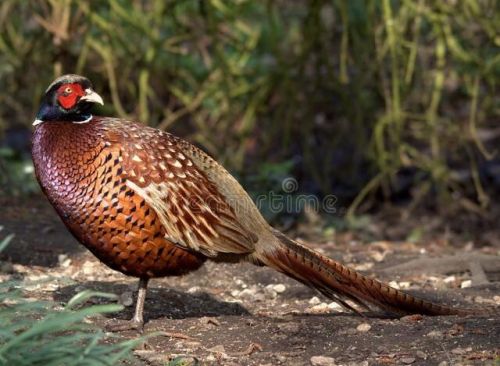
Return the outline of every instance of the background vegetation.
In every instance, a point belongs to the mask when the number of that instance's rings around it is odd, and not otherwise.
[[[101,113],[136,119],[195,141],[240,176],[246,186],[256,192],[279,186],[272,177],[294,176],[300,181],[300,191],[319,195],[334,194],[354,212],[370,208],[387,199],[443,207],[453,202],[478,214],[487,210],[500,183],[500,164],[496,149],[499,140],[500,12],[497,0],[396,1],[344,0],[276,1],[172,0],[165,1],[113,0],[78,1],[62,0],[23,1],[3,0],[0,5],[0,130],[4,143],[0,160],[3,185],[17,181],[12,162],[27,156],[28,130],[44,90],[54,77],[64,73],[80,73],[89,77],[107,102]]]

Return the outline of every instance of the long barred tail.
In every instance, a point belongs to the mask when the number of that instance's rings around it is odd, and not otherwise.
[[[290,239],[278,231],[274,233],[280,244],[271,252],[266,252],[264,262],[275,269],[309,286],[318,290],[326,296],[353,311],[358,312],[356,308],[345,301],[350,300],[360,307],[368,310],[370,305],[374,305],[393,314],[401,315],[410,314],[437,315],[467,315],[484,313],[488,314],[493,313],[498,314],[498,309],[460,309],[439,305],[408,294],[378,281],[367,277]]]

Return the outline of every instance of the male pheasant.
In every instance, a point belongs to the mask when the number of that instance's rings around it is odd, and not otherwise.
[[[36,118],[32,154],[37,178],[44,192],[67,227],[81,243],[106,265],[125,274],[140,278],[135,314],[130,325],[141,330],[144,324],[143,311],[148,279],[157,277],[181,275],[197,269],[207,260],[230,262],[246,261],[261,266],[269,266],[319,291],[329,298],[354,311],[372,305],[395,314],[419,313],[432,315],[465,313],[464,311],[432,303],[412,296],[361,274],[296,242],[269,226],[243,188],[225,169],[209,156],[191,144],[168,133],[123,119],[93,116],[90,112],[94,103],[103,104],[103,100],[93,89],[89,80],[79,75],[65,75],[55,80],[47,89]]]

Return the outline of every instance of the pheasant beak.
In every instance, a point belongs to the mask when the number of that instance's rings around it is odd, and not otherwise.
[[[102,97],[94,91],[91,89],[89,88],[85,90],[86,94],[82,97],[81,97],[80,101],[83,101],[93,103],[97,103],[103,105],[104,105],[104,103]]]

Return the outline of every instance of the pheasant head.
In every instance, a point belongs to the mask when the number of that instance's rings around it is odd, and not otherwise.
[[[91,111],[93,104],[98,103],[102,105],[104,100],[93,90],[91,82],[86,78],[78,75],[68,74],[58,78],[48,87],[42,100],[41,105],[33,125],[37,125],[47,121],[70,121],[80,123],[88,122],[92,118]]]

